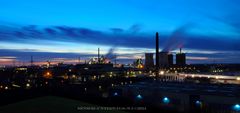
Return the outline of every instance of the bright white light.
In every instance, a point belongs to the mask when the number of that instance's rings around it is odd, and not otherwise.
[[[238,82],[240,79],[240,77],[237,77]]]
[[[30,87],[30,84],[28,83],[27,82],[26,87]]]
[[[196,76],[193,74],[192,77],[193,78]]]
[[[160,74],[163,75],[164,73],[164,71],[160,71]]]

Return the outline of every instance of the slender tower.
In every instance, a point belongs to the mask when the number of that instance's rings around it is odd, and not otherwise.
[[[115,53],[115,60],[114,58],[115,65],[116,67],[117,61],[117,55]]]
[[[159,39],[158,32],[156,32],[156,75],[158,75],[159,69]]]
[[[81,61],[79,56],[78,58],[78,62],[80,65],[80,61]]]
[[[158,31],[156,34],[156,68],[158,71],[159,65],[159,42]]]
[[[98,48],[98,63],[100,63],[100,48]]]
[[[33,56],[31,56],[31,61],[30,62],[32,67],[33,65]]]

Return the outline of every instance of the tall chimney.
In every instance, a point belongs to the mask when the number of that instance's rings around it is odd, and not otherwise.
[[[180,55],[182,52],[182,48],[180,48]]]
[[[156,32],[156,69],[158,73],[159,65],[159,41],[158,32]]]
[[[80,65],[80,61],[81,61],[79,56],[78,58],[78,62]]]
[[[31,56],[31,60],[30,61],[32,67],[33,65],[33,56]]]
[[[98,63],[100,63],[100,48],[98,48]]]

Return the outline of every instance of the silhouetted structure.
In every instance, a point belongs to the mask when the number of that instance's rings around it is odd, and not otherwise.
[[[80,63],[80,57],[78,57],[78,63]]]
[[[176,65],[178,66],[182,66],[186,65],[186,54],[184,53],[182,53],[181,47],[180,49],[180,53],[177,53],[176,56]]]
[[[98,48],[98,63],[100,63],[100,48]]]
[[[30,62],[32,67],[33,65],[33,56],[31,56],[31,61]]]
[[[155,53],[156,57],[156,75],[158,75],[159,67],[159,41],[158,32],[156,32],[156,55]]]
[[[169,66],[172,66],[173,64],[173,54],[169,53],[171,54],[168,54],[168,62]]]
[[[169,66],[168,57],[168,53],[166,52],[160,52],[159,55],[159,64],[160,68],[167,68],[165,67]]]
[[[154,68],[154,64],[153,53],[145,53],[145,69],[150,69]]]

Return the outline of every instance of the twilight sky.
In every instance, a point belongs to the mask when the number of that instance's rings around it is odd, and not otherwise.
[[[99,46],[102,54],[117,54],[119,62],[132,62],[136,58],[144,58],[144,53],[149,52],[154,52],[155,42],[155,32],[160,32],[160,49],[164,51],[170,51],[174,53],[178,52],[178,47],[183,47],[187,55],[187,63],[240,63],[240,6],[240,0],[0,0],[0,65],[25,64],[29,64],[31,54],[34,58],[34,62],[40,64],[48,60],[55,62],[76,63],[79,56],[82,60],[87,59],[96,55]]]

